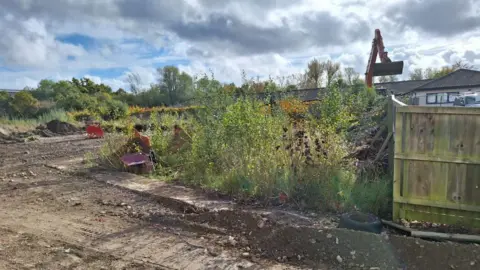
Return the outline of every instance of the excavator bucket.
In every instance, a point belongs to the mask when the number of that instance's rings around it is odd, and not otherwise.
[[[396,61],[395,62],[383,63],[375,63],[373,69],[373,76],[382,76],[395,75],[402,74],[403,72],[404,61]]]

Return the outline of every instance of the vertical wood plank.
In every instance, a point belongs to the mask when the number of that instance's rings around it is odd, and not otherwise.
[[[475,206],[480,211],[480,164],[461,164],[447,161],[449,160],[480,159],[480,114],[469,110],[455,108],[421,107],[417,106],[413,109],[403,108],[395,113],[395,154],[402,154],[406,156],[418,154],[424,154],[428,156],[441,156],[446,162],[434,161],[408,160],[396,158],[394,163],[394,201],[400,197],[409,198],[418,198],[440,204],[458,205],[458,210],[422,205],[414,205],[406,203],[394,203],[393,212],[395,220],[401,218],[453,224],[461,223],[467,226],[480,227],[480,212],[470,212],[461,209],[462,205]]]

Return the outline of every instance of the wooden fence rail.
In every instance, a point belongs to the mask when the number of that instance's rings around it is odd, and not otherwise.
[[[467,226],[480,228],[480,108],[403,106],[395,107],[394,136],[395,140],[394,155],[393,220],[405,219]]]

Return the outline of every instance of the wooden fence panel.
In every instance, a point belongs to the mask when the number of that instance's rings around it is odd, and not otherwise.
[[[394,177],[394,197],[393,214],[394,220],[403,219],[425,221],[475,227],[480,227],[480,108],[404,106],[396,108],[395,115],[395,132]]]

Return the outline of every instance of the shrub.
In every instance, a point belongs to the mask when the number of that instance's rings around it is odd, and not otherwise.
[[[98,101],[94,96],[90,96],[85,94],[73,93],[72,93],[67,96],[62,96],[58,98],[57,103],[57,107],[60,108],[64,109],[68,111],[77,111],[91,109],[89,110],[94,110],[99,107],[98,106]]]
[[[70,122],[70,118],[68,114],[63,110],[59,109],[52,109],[45,113],[37,116],[36,118],[38,122],[42,124],[47,123],[53,120],[57,120],[66,122]]]
[[[354,206],[360,210],[374,214],[386,218],[390,218],[392,203],[392,194],[393,188],[391,179],[387,178],[377,178],[371,181],[358,181],[352,190],[352,197],[351,202]]]
[[[124,103],[118,100],[114,100],[112,99],[106,101],[98,108],[98,112],[101,117],[105,120],[115,120],[123,118],[127,116],[128,108],[127,104]]]
[[[119,169],[123,170],[124,166],[120,158],[127,152],[128,146],[125,144],[128,139],[124,134],[115,133],[117,134],[107,134],[105,137],[105,142],[99,151],[98,155],[98,159],[96,163],[103,167]]]
[[[145,112],[147,109],[147,108],[136,106],[129,106],[128,109],[128,115],[132,115]]]
[[[95,113],[94,113],[89,110],[80,110],[82,111],[77,111],[69,112],[68,115],[75,121],[84,122],[93,119],[97,118],[96,117]]]
[[[189,142],[181,150],[171,147],[176,138],[170,129],[164,130],[158,125],[152,135],[154,149],[161,155],[161,172],[183,172],[182,179],[191,183],[210,188],[239,197],[258,197],[266,199],[277,198],[282,193],[294,201],[302,201],[311,206],[338,210],[342,206],[347,207],[355,177],[350,163],[344,159],[348,147],[336,133],[320,132],[317,125],[298,122],[293,123],[286,113],[279,111],[269,115],[265,115],[263,103],[255,100],[240,99],[235,102],[226,98],[222,101],[213,101],[201,112],[197,118],[163,115],[159,117],[161,125],[171,126],[178,123],[183,129]],[[328,152],[328,157],[323,156],[323,152]],[[152,121],[156,122],[156,118],[152,116]],[[319,142],[318,148],[315,142]]]
[[[128,115],[149,114],[152,129],[151,134],[152,145],[159,157],[160,162],[156,171],[163,176],[179,178],[188,183],[215,190],[242,198],[261,198],[267,200],[280,200],[284,198],[301,206],[340,211],[355,207],[375,213],[381,213],[385,207],[382,203],[389,194],[384,181],[357,181],[355,160],[348,158],[351,146],[346,132],[353,125],[363,121],[361,118],[376,110],[378,98],[367,89],[355,88],[340,91],[340,85],[334,81],[322,97],[321,101],[311,104],[306,104],[294,98],[282,100],[278,106],[270,106],[245,94],[233,97],[231,92],[216,84],[205,84],[197,94],[203,105],[202,107],[186,107],[182,108],[156,107],[149,108],[129,107]],[[173,132],[173,125],[181,126],[182,131],[178,134]],[[308,112],[309,105],[313,107],[318,116]],[[239,90],[249,91],[248,86]],[[307,117],[297,118],[298,114]],[[110,154],[118,155],[117,151]]]
[[[322,125],[326,128],[339,132],[343,131],[350,126],[353,116],[347,105],[347,96],[343,95],[342,94],[337,83],[333,83],[333,85],[327,89],[327,91],[320,102],[316,105],[319,109],[320,117],[320,121]]]
[[[294,98],[289,98],[291,99],[280,100],[279,104],[282,110],[283,110],[288,114],[292,116],[302,115],[305,114],[308,110],[308,104],[306,104],[299,100]]]
[[[156,107],[146,108],[135,106],[130,106],[128,109],[128,115],[136,116],[140,116],[142,114],[149,114],[149,115],[153,112],[159,113],[160,114],[167,113],[174,114],[189,113],[193,113],[197,110],[201,109],[201,107],[199,106],[177,107]]]
[[[200,184],[214,187],[232,194],[252,196],[252,195],[273,194],[277,175],[281,175],[282,167],[277,166],[283,163],[283,167],[287,166],[287,153],[277,153],[276,147],[281,141],[284,125],[289,125],[287,119],[282,116],[265,117],[261,110],[262,104],[256,101],[246,100],[241,100],[225,107],[225,111],[210,115],[206,115],[207,119],[200,119],[210,125],[197,125],[192,137],[192,147],[189,158],[192,165],[188,167],[189,171],[187,173],[192,179],[200,182]]]
[[[9,110],[10,95],[5,91],[0,91],[0,116],[5,116],[8,114]]]
[[[23,90],[17,93],[16,93],[14,97],[10,100],[9,105],[14,114],[24,117],[34,116],[37,111],[38,100],[33,97],[32,94],[25,90]]]

